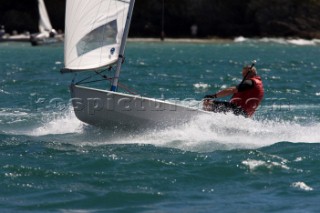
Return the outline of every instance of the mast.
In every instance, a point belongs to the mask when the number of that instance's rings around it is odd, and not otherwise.
[[[124,57],[125,47],[128,35],[131,22],[132,15],[134,6],[135,0],[130,0],[129,10],[128,12],[127,19],[124,31],[119,52],[119,55],[117,63],[117,68],[115,73],[113,82],[110,90],[112,91],[116,91],[118,86],[118,81],[121,69],[121,67]]]

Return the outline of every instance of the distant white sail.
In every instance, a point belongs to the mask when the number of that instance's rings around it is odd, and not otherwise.
[[[65,40],[64,52],[65,62],[65,68],[74,71],[93,69],[106,66],[116,62],[119,54],[119,50],[125,26],[129,7],[129,0],[67,0],[66,11]]]
[[[38,0],[39,14],[40,18],[39,23],[39,29],[40,33],[47,33],[49,36],[49,34],[52,29],[52,25],[51,25],[49,17],[43,0]]]

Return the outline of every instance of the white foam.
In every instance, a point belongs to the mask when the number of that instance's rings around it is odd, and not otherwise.
[[[283,141],[295,142],[316,143],[320,143],[320,134],[318,130],[320,128],[320,124],[312,124],[308,126],[302,126],[296,123],[290,122],[268,121],[261,121],[249,119],[232,115],[216,114],[210,114],[208,115],[200,116],[190,122],[177,127],[168,128],[164,130],[151,131],[140,135],[133,135],[132,137],[117,141],[116,143],[135,143],[152,144],[160,146],[179,148],[183,150],[203,152],[209,152],[219,149],[250,148],[257,148],[274,144]]]
[[[251,171],[255,170],[260,167],[264,167],[268,169],[279,168],[287,170],[291,169],[290,168],[282,162],[281,163],[277,162],[270,161],[256,160],[252,159],[248,159],[244,161],[242,161],[242,164],[248,166]]]
[[[194,84],[192,85],[197,89],[206,89],[210,87],[210,85],[205,83],[200,83],[202,82]]]
[[[139,144],[153,144],[153,145],[180,149],[188,151],[205,152],[210,152],[219,149],[234,149],[236,148],[253,149],[271,145],[282,141],[295,142],[316,143],[320,143],[320,123],[300,124],[295,121],[261,120],[248,119],[243,117],[238,117],[231,114],[219,114],[213,113],[211,114],[203,115],[195,118],[189,122],[175,127],[170,127],[160,130],[152,130],[142,133],[130,133],[123,135],[116,133],[108,137],[102,137],[97,134],[90,134],[89,145],[99,145],[107,143],[120,144],[138,143]],[[66,134],[71,133],[87,134],[87,129],[83,123],[77,119],[71,108],[70,109],[53,117],[51,114],[43,114],[38,124],[33,129],[25,130],[27,135],[38,136]],[[89,143],[86,137],[78,137],[77,143]],[[186,103],[196,106],[200,102],[193,100]],[[101,132],[102,136],[105,133]]]
[[[293,161],[298,162],[299,162],[303,161],[303,157],[298,157]]]
[[[34,129],[27,133],[29,135],[36,136],[40,136],[58,134],[77,133],[81,133],[83,130],[83,126],[84,124],[80,121],[79,121],[71,110],[69,110],[65,112],[66,113],[55,115],[53,118],[52,115],[44,115],[43,121],[41,126]]]
[[[7,95],[11,94],[10,93],[1,89],[0,88],[0,93],[2,93]]]
[[[237,43],[245,42],[249,42],[254,43],[258,42],[271,43],[282,44],[287,45],[292,44],[290,45],[307,46],[312,46],[320,44],[320,40],[318,39],[312,39],[310,40],[298,38],[294,39],[278,38],[272,38],[266,37],[258,39],[244,38],[246,37],[241,36],[234,38],[234,42],[239,42]]]
[[[316,45],[316,42],[313,40],[297,39],[290,39],[286,41],[288,42],[288,43],[296,45],[305,46]]]
[[[286,39],[282,38],[261,38],[259,41],[267,43],[274,43],[283,44],[287,44],[287,43]]]
[[[238,36],[240,37],[236,37],[234,40],[234,42],[242,42],[247,41],[247,38],[246,38],[242,36]]]
[[[291,187],[299,189],[305,191],[313,191],[313,188],[307,185],[303,182],[295,182],[291,184]]]
[[[19,117],[28,115],[28,113],[23,111],[21,110],[23,109],[18,109],[14,110],[10,109],[0,109],[0,115],[6,117]]]
[[[249,167],[250,170],[255,170],[256,168],[266,164],[266,162],[265,161],[257,160],[244,160],[246,161],[242,161],[242,165],[243,164]]]

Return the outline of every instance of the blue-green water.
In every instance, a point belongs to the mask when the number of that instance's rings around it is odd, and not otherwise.
[[[220,89],[241,82],[241,67],[253,59],[258,60],[257,68],[264,81],[265,95],[263,103],[253,119],[247,119],[226,115],[202,116],[178,127],[139,133],[108,131],[85,125],[76,119],[70,106],[68,86],[74,76],[69,74],[62,75],[58,72],[63,65],[63,47],[32,47],[26,43],[0,43],[0,71],[1,75],[0,96],[0,212],[283,212],[319,212],[320,186],[319,178],[320,174],[320,110],[319,106],[320,90],[320,45],[296,45],[283,41],[277,42],[270,40],[250,40],[245,42],[201,43],[154,43],[132,42],[127,45],[126,59],[121,76],[121,82],[144,96],[168,99],[178,99],[188,105],[197,104],[205,94],[213,93]],[[99,83],[103,87],[110,87],[104,83]]]

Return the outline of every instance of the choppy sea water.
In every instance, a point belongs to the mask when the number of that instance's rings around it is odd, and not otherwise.
[[[315,40],[311,42],[300,40],[266,39],[254,40],[239,38],[234,41],[215,43],[165,42],[129,42],[126,49],[126,57],[120,81],[143,96],[159,98],[167,100],[176,99],[187,105],[197,105],[204,95],[241,82],[241,67],[254,59],[258,60],[257,69],[265,84],[265,98],[254,118],[250,119],[221,114],[203,116],[177,127],[138,133],[134,132],[102,130],[82,123],[74,116],[69,102],[70,98],[68,86],[74,76],[69,74],[60,75],[59,71],[63,66],[63,46],[32,47],[27,43],[0,43],[0,71],[1,75],[0,96],[0,212],[291,212],[319,212],[320,186],[319,182],[320,120],[319,98],[320,44]],[[82,73],[77,78],[85,77],[89,73]],[[108,87],[101,82],[99,86]]]

